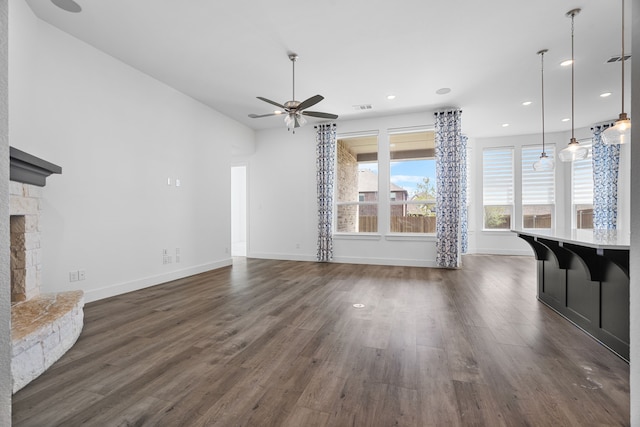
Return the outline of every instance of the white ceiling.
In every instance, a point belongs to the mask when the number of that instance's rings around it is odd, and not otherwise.
[[[248,118],[249,113],[263,114],[272,112],[273,107],[255,98],[261,96],[283,103],[291,99],[291,63],[286,55],[291,51],[300,55],[296,67],[296,99],[302,100],[319,93],[326,99],[310,109],[334,113],[344,120],[457,107],[463,110],[463,131],[473,137],[538,133],[540,129],[540,59],[536,52],[545,47],[546,131],[569,131],[571,125],[560,120],[570,116],[570,68],[561,68],[558,63],[570,57],[570,20],[564,13],[579,6],[583,10],[575,19],[575,48],[576,128],[617,117],[621,109],[621,64],[605,64],[609,57],[620,54],[621,1],[587,0],[570,1],[548,0],[439,0],[327,0],[323,1],[203,0],[75,0],[84,8],[80,14],[65,12],[46,0],[26,0],[38,17],[134,67],[254,129],[284,127],[282,117]],[[626,27],[626,51],[631,52],[631,20],[628,12]],[[372,104],[372,110],[359,111],[353,105]],[[436,90],[445,87],[452,88],[448,95],[436,95]],[[598,97],[605,90],[614,93],[608,99]],[[535,102],[527,108],[520,105],[525,99]],[[386,95],[395,93],[396,99],[388,101]],[[432,122],[430,114],[424,124]]]

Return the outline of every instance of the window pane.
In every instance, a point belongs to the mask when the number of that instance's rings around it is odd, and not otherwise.
[[[378,201],[378,183],[377,142],[377,136],[368,136],[355,138],[339,139],[337,145],[336,202],[357,202],[361,199],[365,201]]]
[[[355,204],[341,205],[337,205],[336,232],[343,233],[368,232],[378,232],[378,206],[374,204],[367,205],[365,204]]]
[[[433,203],[423,203],[391,204],[391,218],[390,231],[393,233],[435,233],[436,218],[435,211],[435,202]]]
[[[523,228],[549,229],[553,227],[553,216],[555,204],[555,173],[553,170],[549,171],[535,171],[532,166],[539,158],[542,151],[542,146],[529,146],[522,149],[522,197],[523,213],[522,224]],[[545,145],[546,154],[553,159],[555,158],[555,145]]]
[[[378,196],[378,167],[377,158],[378,144],[377,135],[349,138],[341,138],[337,142],[336,200],[336,232],[348,233],[367,232],[377,232]]]
[[[484,225],[486,229],[494,229],[499,230],[506,229],[510,229],[511,227],[512,205],[507,206],[484,206]]]
[[[591,204],[586,205],[578,204],[574,206],[574,214],[575,228],[582,229],[593,229],[593,205]]]
[[[435,143],[433,130],[405,133],[391,134],[389,138],[390,148],[390,200],[393,202],[390,209],[390,231],[396,233],[435,233],[435,210],[436,188],[435,159],[434,160]],[[402,204],[403,200],[411,203]],[[429,207],[421,201],[428,202]]]
[[[505,148],[489,148],[483,150],[483,193],[484,215],[484,228],[489,229],[510,229],[512,212],[514,187],[513,169],[513,150],[510,146]]]
[[[592,145],[592,140],[582,140],[579,145],[589,148],[588,158],[572,162],[572,200],[573,222],[572,226],[579,229],[593,229],[593,184]]]
[[[523,205],[523,228],[540,229],[548,229],[552,228],[552,223],[553,205]]]

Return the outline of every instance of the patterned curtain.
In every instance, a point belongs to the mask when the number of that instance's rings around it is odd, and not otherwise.
[[[335,124],[325,124],[316,126],[317,131],[316,135],[317,173],[318,217],[318,230],[317,261],[324,262],[330,262],[333,258],[333,245],[332,232],[333,210],[333,202],[335,167],[335,159],[337,132]]]
[[[437,195],[436,236],[436,266],[447,268],[456,268],[460,266],[461,255],[462,199],[463,182],[462,175],[462,159],[461,110],[435,113],[435,147]]]
[[[617,194],[618,186],[618,178],[620,147],[619,145],[605,145],[602,140],[601,133],[610,126],[607,124],[592,127],[593,137],[592,154],[593,168],[594,190],[593,198],[594,206],[593,220],[594,224],[594,229],[599,229],[612,230],[617,228],[617,212],[618,198]]]
[[[464,254],[468,252],[468,212],[467,203],[468,199],[467,188],[467,184],[468,180],[467,175],[468,172],[467,167],[467,146],[468,138],[465,134],[461,136],[460,157],[459,163],[460,165],[460,180],[461,188],[460,192],[461,198],[460,202],[461,210],[460,220],[461,222],[461,253]]]

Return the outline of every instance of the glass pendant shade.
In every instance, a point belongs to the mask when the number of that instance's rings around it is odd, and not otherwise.
[[[534,170],[539,172],[548,171],[552,171],[554,168],[554,161],[550,158],[549,158],[545,152],[543,152],[538,160],[533,164],[533,168]]]
[[[561,161],[566,162],[571,162],[577,160],[582,160],[588,157],[588,149],[580,145],[575,138],[571,138],[571,142],[564,149],[559,152],[558,156]]]
[[[284,120],[286,125],[289,129],[294,128],[300,127],[306,124],[306,120],[301,114],[297,113],[290,113],[285,116]]]
[[[611,145],[624,144],[630,142],[631,120],[627,117],[626,113],[622,113],[619,118],[614,125],[606,129],[601,134],[603,143],[607,145]]]
[[[607,145],[615,145],[630,143],[630,138],[631,120],[624,111],[625,101],[624,103],[625,96],[624,85],[625,75],[624,71],[625,61],[624,32],[625,15],[624,12],[624,0],[622,0],[622,13],[621,32],[622,36],[621,51],[621,79],[622,85],[621,94],[622,106],[621,104],[622,111],[614,125],[603,131],[601,135],[603,143]]]

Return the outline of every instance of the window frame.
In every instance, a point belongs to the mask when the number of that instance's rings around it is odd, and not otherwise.
[[[521,161],[520,180],[520,227],[524,230],[551,230],[555,229],[557,221],[557,185],[556,181],[555,168],[551,171],[545,172],[533,171],[533,163],[539,158],[542,148],[542,144],[534,144],[532,145],[524,145],[520,147],[520,157]],[[551,175],[553,190],[553,198],[552,203],[537,203],[525,203],[525,166],[531,175],[547,173]],[[525,227],[525,207],[530,207],[533,206],[547,206],[551,207],[550,227],[537,227],[535,228]],[[551,159],[555,158],[556,147],[555,144],[545,144],[545,151]],[[535,156],[524,158],[525,150],[537,153]],[[535,214],[534,219],[535,222]]]
[[[511,145],[507,146],[498,146],[484,147],[482,150],[482,185],[483,189],[482,200],[482,232],[496,232],[500,233],[509,232],[514,226],[515,204],[516,195],[515,192],[515,147]],[[511,163],[510,178],[511,183],[510,196],[510,203],[487,203],[487,183],[485,153],[490,151],[509,151],[511,156],[510,163]],[[506,228],[493,228],[487,227],[487,207],[506,207],[510,208],[509,223]]]
[[[377,193],[377,201],[360,201],[365,196],[359,191],[357,201],[342,201],[338,200],[338,186],[337,181],[334,187],[333,217],[332,236],[375,236],[380,234],[380,223],[379,219],[380,205],[380,179],[378,174]],[[376,232],[346,231],[338,231],[338,225],[339,209],[344,206],[357,206],[357,216],[359,217],[360,206],[375,206],[377,211]],[[378,131],[366,131],[364,132],[343,133],[337,136],[336,141],[359,138],[376,137],[376,165],[379,165],[380,140]],[[338,143],[336,143],[335,160],[335,172],[334,180],[338,181],[338,172],[339,168],[338,161]]]
[[[435,205],[437,213],[437,199],[412,200],[409,198],[406,200],[393,200],[389,196],[388,203],[389,207],[388,230],[387,235],[393,238],[412,237],[423,237],[428,236],[433,237],[436,233],[436,229],[432,232],[419,232],[413,231],[409,232],[395,231],[391,231],[392,225],[392,212],[394,206],[408,206]],[[416,127],[389,129],[387,133],[387,147],[389,156],[388,161],[388,170],[389,172],[388,181],[391,186],[391,168],[393,163],[403,161],[403,159],[394,159],[392,148],[392,138],[397,135],[403,135],[427,132],[435,132],[435,126],[418,126]],[[435,162],[436,160],[435,153],[435,145],[434,145],[432,158],[424,159]],[[416,161],[421,159],[416,158],[414,159],[404,159],[406,161]],[[389,190],[390,196],[393,191]],[[434,181],[434,186],[437,184]]]

